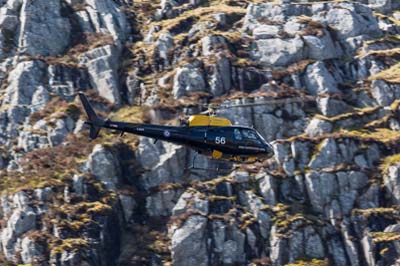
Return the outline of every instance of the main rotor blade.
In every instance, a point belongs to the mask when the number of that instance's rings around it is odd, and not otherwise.
[[[233,104],[231,105],[227,104],[223,104],[215,106],[215,109],[227,109],[245,107],[250,107],[268,105],[288,104],[291,103],[300,103],[314,101],[316,100],[316,97],[306,96],[304,97],[297,97],[280,99],[263,101],[261,102],[246,103],[240,104]]]

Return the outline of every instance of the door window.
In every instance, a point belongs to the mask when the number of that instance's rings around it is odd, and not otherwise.
[[[239,129],[234,129],[234,136],[235,140],[241,141],[243,138],[241,133]]]

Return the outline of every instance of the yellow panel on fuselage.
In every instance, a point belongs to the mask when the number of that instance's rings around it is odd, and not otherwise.
[[[229,119],[219,117],[203,115],[193,115],[195,116],[190,116],[189,121],[189,125],[190,127],[201,126],[231,126],[232,124]]]

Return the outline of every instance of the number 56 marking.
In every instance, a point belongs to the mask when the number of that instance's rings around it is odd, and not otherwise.
[[[226,143],[226,138],[224,137],[216,137],[215,139],[215,143],[218,144],[220,144],[225,145]]]

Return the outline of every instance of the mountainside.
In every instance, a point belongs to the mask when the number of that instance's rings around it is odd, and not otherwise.
[[[0,265],[108,266],[151,265],[199,266],[214,265],[360,265],[383,266],[400,264],[400,2],[395,0],[326,1],[254,0],[0,0],[0,235]],[[234,124],[253,126],[274,146],[275,158],[251,165],[240,165],[227,173],[187,171],[196,153],[183,147],[126,134],[122,136],[103,129],[98,139],[89,142],[88,131],[83,122],[86,118],[76,95],[81,90],[87,95],[101,116],[123,121],[175,124],[179,118],[204,111],[204,104],[215,103],[250,105],[272,99],[289,99],[284,103],[217,110],[217,115],[231,119]],[[215,168],[215,162],[197,155],[196,167]]]

